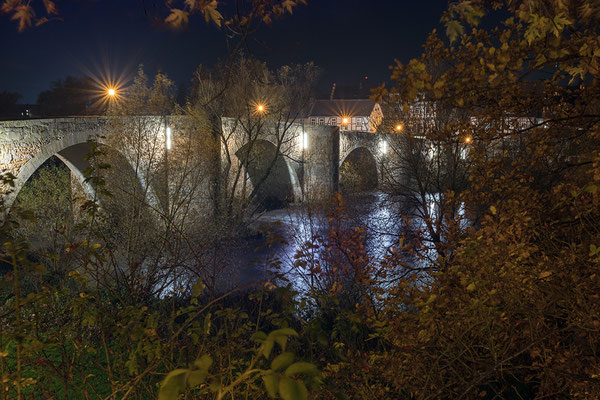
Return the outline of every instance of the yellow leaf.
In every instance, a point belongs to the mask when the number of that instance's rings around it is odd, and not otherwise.
[[[446,23],[446,34],[450,40],[450,42],[454,42],[458,37],[458,36],[462,36],[464,33],[464,28],[461,23],[456,20],[451,20]]]
[[[466,290],[470,292],[475,290],[476,288],[476,287],[475,283],[471,283],[467,286]]]
[[[539,279],[543,279],[548,277],[553,274],[552,273],[551,271],[545,271],[539,274]]]
[[[181,28],[187,25],[189,13],[185,11],[180,9],[173,8],[170,15],[165,19],[165,22],[175,28]]]
[[[490,209],[490,210],[494,216],[495,214],[496,216],[497,210],[495,206],[491,206]]]
[[[29,4],[21,4],[16,7],[11,18],[9,19],[19,22],[18,32],[23,32],[27,27],[31,26],[34,14],[33,9]]]
[[[217,10],[218,4],[217,0],[213,0],[205,7],[203,11],[205,18],[206,21],[212,20],[217,26],[221,27],[221,25],[223,18],[222,14]]]
[[[43,0],[44,5],[48,14],[58,14],[58,11],[56,5],[53,1],[49,0]]]

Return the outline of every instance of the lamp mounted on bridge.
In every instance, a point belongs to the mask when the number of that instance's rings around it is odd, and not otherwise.
[[[398,133],[399,132],[403,131],[404,127],[402,123],[397,123],[395,127],[395,129]]]
[[[467,136],[465,139],[465,143],[469,144],[471,141],[472,140],[471,137]]]
[[[267,109],[266,105],[264,103],[258,102],[260,103],[256,103],[255,112],[255,114],[260,115],[262,115],[266,113]]]
[[[341,118],[342,124],[342,128],[348,129],[348,125],[350,124],[350,118],[346,116],[342,116],[342,120]]]
[[[384,155],[387,154],[388,148],[388,144],[386,140],[382,140],[384,141],[381,141],[380,146],[381,153]]]
[[[171,128],[172,127],[168,126],[166,128],[166,150],[171,150],[172,146],[172,133]]]
[[[104,97],[104,101],[105,105],[107,102],[109,112],[114,110],[115,105],[119,99],[119,95],[116,88],[111,86],[110,86],[106,88],[106,91]]]

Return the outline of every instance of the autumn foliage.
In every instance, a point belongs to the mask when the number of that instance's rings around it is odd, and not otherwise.
[[[438,257],[427,272],[409,275],[381,291],[383,306],[372,311],[370,323],[379,330],[387,351],[371,355],[379,368],[373,376],[386,381],[398,393],[419,398],[597,398],[600,394],[598,351],[600,343],[600,320],[598,247],[598,209],[600,109],[598,101],[600,48],[598,41],[599,10],[591,1],[531,1],[505,2],[462,1],[451,5],[445,17],[449,44],[434,31],[427,41],[423,56],[405,65],[397,64],[392,71],[393,88],[381,88],[380,95],[389,96],[407,104],[420,95],[446,108],[462,110],[472,117],[429,132],[430,138],[450,144],[470,138],[468,156],[471,161],[468,188],[456,197],[468,210],[471,226],[445,239],[454,250],[450,256]]]
[[[220,0],[163,0],[163,7],[154,7],[157,13],[151,17],[159,22],[176,29],[180,29],[188,25],[190,16],[196,14],[202,15],[206,22],[211,22],[219,27],[227,26],[230,31],[242,35],[247,35],[258,24],[264,23],[269,24],[274,20],[287,14],[291,14],[297,6],[306,4],[306,0],[270,0],[236,1],[234,7]],[[39,26],[52,20],[60,20],[62,17],[56,2],[51,0],[2,0],[0,4],[0,12],[10,15],[10,20],[17,22],[19,33],[33,26]],[[148,10],[144,4],[144,11]]]
[[[287,288],[280,259],[267,263],[275,279],[268,279],[260,290],[234,298],[207,296],[201,281],[170,297],[139,303],[121,293],[113,297],[90,284],[75,267],[64,285],[40,283],[25,296],[18,282],[26,274],[39,278],[41,272],[28,260],[25,242],[8,236],[0,254],[13,269],[3,280],[9,299],[2,310],[0,366],[3,376],[1,395],[46,394],[47,382],[65,387],[48,396],[73,390],[82,398],[99,398],[91,387],[108,396],[175,399],[182,393],[189,398],[206,398],[363,399],[485,399],[600,398],[600,38],[600,4],[584,0],[462,1],[452,3],[444,16],[445,34],[431,33],[420,58],[392,67],[391,85],[379,88],[375,96],[407,109],[417,100],[436,105],[430,109],[451,111],[452,116],[418,134],[441,150],[461,149],[461,186],[446,186],[439,195],[438,214],[423,221],[397,220],[398,226],[414,226],[417,221],[436,228],[406,230],[383,256],[371,252],[365,244],[370,227],[354,226],[345,216],[344,198],[337,195],[325,219],[328,231],[315,233],[296,253],[291,267],[305,286],[298,293]],[[68,247],[70,263],[76,256],[84,266],[109,264],[114,251],[106,246],[82,241]],[[188,13],[204,12],[218,24],[225,24],[215,1],[187,2],[173,22],[186,22]],[[267,23],[270,16],[292,11],[290,2],[253,2]],[[62,315],[59,325],[45,315]],[[431,231],[439,235],[431,252]],[[401,134],[411,135],[409,123]],[[20,1],[5,1],[16,8]]]

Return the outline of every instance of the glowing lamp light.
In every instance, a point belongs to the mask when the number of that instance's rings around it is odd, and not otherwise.
[[[262,111],[263,113],[265,108],[264,105],[260,104],[258,105],[257,106],[257,111],[262,113]]]
[[[113,88],[109,88],[107,91],[108,95],[112,97],[114,97],[116,94],[116,90]]]
[[[466,137],[465,139],[465,143],[470,143],[471,141],[471,137]]]
[[[345,125],[349,123],[349,119],[346,117],[344,117],[342,121]]]
[[[303,132],[302,137],[302,147],[303,149],[307,149],[308,147],[308,134],[305,132]]]
[[[387,141],[383,140],[381,143],[381,150],[382,154],[387,154],[388,149],[388,145]]]
[[[171,136],[172,132],[171,131],[171,127],[168,126],[166,129],[166,149],[169,150],[171,149],[172,145]]]
[[[399,123],[395,126],[395,130],[399,132],[403,130],[403,125],[400,123]]]

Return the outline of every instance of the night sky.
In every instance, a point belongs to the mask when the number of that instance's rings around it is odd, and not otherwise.
[[[21,103],[36,103],[38,93],[48,88],[51,82],[69,75],[83,76],[109,73],[127,79],[133,77],[139,64],[143,64],[147,74],[153,75],[159,68],[179,84],[189,82],[198,64],[211,65],[219,58],[227,57],[225,34],[213,25],[206,24],[201,15],[192,16],[187,30],[175,32],[153,23],[152,10],[146,13],[140,0],[64,0],[57,2],[63,21],[52,21],[36,28],[18,34],[16,25],[6,16],[0,16],[0,89],[22,93]],[[356,84],[368,76],[368,85],[375,86],[389,77],[388,67],[395,58],[406,61],[419,55],[426,36],[433,28],[440,28],[439,20],[448,0],[405,1],[401,0],[308,0],[309,5],[298,8],[294,14],[276,22],[270,27],[263,27],[250,41],[250,53],[273,67],[293,63],[313,61],[325,71],[319,84],[322,91],[334,82],[343,85]]]

